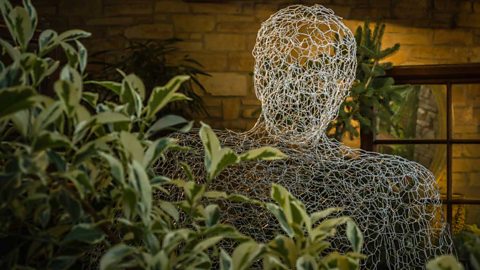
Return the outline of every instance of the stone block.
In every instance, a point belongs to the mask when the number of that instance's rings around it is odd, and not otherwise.
[[[213,107],[217,106],[221,106],[222,102],[222,99],[220,98],[208,97],[206,96],[202,98],[202,102],[206,105],[205,106]]]
[[[261,101],[256,98],[244,98],[246,99],[242,99],[242,104],[245,105],[253,105],[257,106],[261,105]]]
[[[258,21],[262,22],[269,18],[272,14],[279,10],[279,6],[272,3],[270,4],[260,4],[260,3],[255,5],[255,16],[258,20]]]
[[[153,7],[151,3],[152,2],[148,2],[140,1],[138,3],[134,4],[127,4],[121,3],[113,5],[104,6],[104,14],[107,16],[111,16],[134,15],[149,15],[153,13]]]
[[[227,68],[227,55],[223,53],[214,53],[194,52],[189,55],[194,59],[197,60],[204,68],[206,70],[210,72],[213,71],[225,71]]]
[[[208,32],[213,30],[215,26],[215,17],[210,15],[174,15],[173,19],[176,31],[185,32]]]
[[[217,15],[217,21],[220,22],[252,22],[256,19],[252,16],[240,15],[229,15],[219,14],[221,15]]]
[[[95,18],[89,19],[86,21],[86,25],[109,26],[117,26],[130,25],[132,24],[134,20],[130,17],[98,17],[100,18]]]
[[[204,86],[207,92],[215,96],[243,96],[247,95],[247,91],[248,87],[247,82],[247,75],[232,73],[219,72],[217,73],[209,73],[213,76],[209,77],[205,77],[201,78],[201,82]]]
[[[228,69],[231,71],[238,71],[253,72],[254,66],[254,59],[251,53],[230,53],[228,57]]]
[[[217,24],[217,31],[220,32],[242,33],[257,33],[260,28],[260,23],[254,22],[222,22]]]
[[[462,27],[473,28],[480,28],[480,16],[477,14],[460,13],[458,16],[458,20],[457,22],[458,26]]]
[[[103,10],[102,0],[77,1],[67,0],[60,0],[59,3],[59,14],[70,16],[75,15],[83,15],[87,17],[94,17],[102,15],[102,8]]]
[[[207,50],[218,51],[240,51],[246,49],[246,36],[239,34],[206,34],[204,37],[205,42],[205,46]]]
[[[437,45],[468,45],[472,44],[473,40],[473,35],[471,31],[462,30],[458,29],[452,30],[440,29],[436,29],[438,30],[434,30],[434,34],[433,43]]]
[[[222,107],[223,119],[226,120],[231,120],[238,119],[240,115],[240,100],[238,99],[226,99],[222,100]]]
[[[189,12],[189,8],[188,4],[182,1],[174,1],[160,0],[160,2],[156,1],[154,9],[156,13],[187,13]]]
[[[203,42],[197,41],[181,41],[176,44],[176,47],[183,52],[195,51],[199,51],[203,49]]]
[[[145,24],[132,26],[127,28],[124,33],[125,36],[130,39],[165,39],[173,37],[173,27],[169,24],[155,23],[157,24]]]
[[[227,3],[192,3],[191,6],[193,13],[201,13],[222,14],[240,14],[242,10],[242,6],[241,3],[229,2]]]

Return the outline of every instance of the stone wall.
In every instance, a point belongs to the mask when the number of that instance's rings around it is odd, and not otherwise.
[[[121,48],[127,44],[126,39],[163,39],[175,37],[185,40],[179,46],[183,53],[188,54],[203,64],[212,77],[202,79],[208,91],[202,94],[210,116],[205,120],[214,126],[235,129],[247,129],[255,123],[257,109],[259,104],[254,93],[251,73],[253,69],[253,60],[251,53],[260,24],[278,9],[292,3],[302,3],[306,4],[319,3],[327,6],[346,19],[345,23],[353,30],[366,18],[384,18],[387,23],[384,45],[389,47],[398,41],[402,46],[401,50],[389,60],[398,65],[448,63],[480,62],[480,4],[474,1],[446,0],[327,0],[305,1],[265,0],[222,1],[146,0],[34,0],[40,15],[43,19],[40,23],[41,27],[51,27],[56,29],[81,28],[92,32],[93,36],[87,43],[89,50],[94,51]]]

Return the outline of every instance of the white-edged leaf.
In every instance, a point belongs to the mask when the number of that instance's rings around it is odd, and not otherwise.
[[[138,161],[139,162],[143,162],[144,156],[144,151],[142,146],[140,142],[137,137],[133,134],[128,132],[122,131],[120,134],[120,140],[127,155],[134,160]]]
[[[253,262],[259,257],[263,250],[263,245],[257,243],[252,241],[248,241],[243,243],[236,247],[232,254],[233,269],[237,270],[241,270],[248,269]]]
[[[163,117],[162,117],[155,122],[147,131],[147,137],[152,135],[159,131],[167,129],[170,129],[181,124],[186,124],[191,122],[180,116],[174,115],[167,115]]]
[[[234,270],[233,266],[233,262],[232,259],[225,250],[221,249],[220,250],[220,258],[219,262],[220,266],[220,270]]]
[[[109,154],[104,152],[99,152],[99,155],[105,159],[108,163],[110,167],[110,172],[114,179],[118,181],[121,185],[125,185],[125,175],[123,166],[120,160]]]
[[[348,222],[347,220],[346,234],[352,246],[353,251],[359,253],[361,252],[363,246],[364,238],[363,240],[363,235],[362,233],[356,224],[351,220],[349,220]]]
[[[166,105],[173,100],[188,99],[187,97],[184,98],[178,95],[174,92],[177,91],[184,81],[186,81],[191,77],[187,76],[176,76],[169,81],[165,86],[159,87],[155,87],[152,92],[147,104],[146,109],[146,119],[151,118]]]
[[[136,249],[133,247],[128,246],[124,244],[119,244],[107,250],[107,252],[101,257],[100,262],[100,270],[114,270],[119,269],[119,266],[122,265],[123,260],[128,257],[135,253],[136,253]]]
[[[273,147],[265,146],[267,147],[262,147],[255,149],[250,150],[245,152],[240,155],[240,159],[243,160],[274,160],[283,159],[287,157],[284,153],[277,149]]]

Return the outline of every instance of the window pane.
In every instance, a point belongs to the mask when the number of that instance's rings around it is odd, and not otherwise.
[[[424,144],[390,144],[388,145],[377,145],[375,150],[381,153],[391,154],[401,156],[407,159],[418,162],[431,171],[432,171],[436,178],[443,198],[445,196],[447,191],[446,176],[446,145]]]
[[[452,183],[453,193],[459,197],[459,199],[480,199],[480,144],[460,144],[452,146]]]
[[[395,114],[392,118],[383,119],[384,114],[377,113],[376,139],[442,139],[446,138],[446,85],[415,85],[409,90],[401,92],[402,102],[397,106],[391,106]]]
[[[476,225],[480,226],[480,205],[462,204],[458,204],[453,205],[453,210],[452,221],[454,232],[458,232],[466,225],[476,224]]]
[[[452,129],[453,138],[458,139],[480,139],[480,84],[457,84],[452,86]]]

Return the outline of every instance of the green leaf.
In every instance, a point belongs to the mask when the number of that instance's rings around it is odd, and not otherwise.
[[[97,104],[99,96],[98,93],[88,92],[83,92],[82,95],[82,99],[86,102],[93,108],[95,108]]]
[[[125,185],[125,178],[124,169],[122,164],[118,159],[111,155],[107,153],[103,152],[99,152],[99,155],[105,159],[108,163],[110,167],[110,172],[113,177],[119,184],[124,185]]]
[[[207,180],[210,181],[220,174],[227,166],[238,163],[239,160],[236,154],[232,149],[228,148],[221,148],[219,141],[217,137],[210,127],[206,123],[201,123],[202,125],[199,132],[205,151],[205,166],[207,173]]]
[[[54,30],[48,29],[43,31],[40,35],[38,40],[39,48],[39,55],[41,56],[46,54],[52,50],[53,49],[58,45],[57,39],[58,35]]]
[[[159,206],[160,208],[177,222],[178,222],[179,218],[179,213],[175,205],[167,201],[160,201]]]
[[[77,40],[81,38],[86,38],[91,36],[91,33],[82,30],[76,29],[71,29],[73,30],[68,30],[62,33],[58,36],[58,40],[61,42],[65,42],[70,41]]]
[[[7,17],[10,19],[6,20],[10,32],[22,49],[26,50],[28,44],[33,35],[34,31],[28,12],[25,8],[21,7],[14,7],[10,12]]]
[[[69,148],[73,147],[71,142],[66,136],[62,134],[57,132],[53,132],[43,131],[36,137],[33,146],[33,151],[37,152],[40,151],[47,149],[64,148]]]
[[[142,93],[139,91],[143,91],[143,96],[145,91],[143,84],[139,78],[135,74],[130,74],[124,78],[121,85],[120,100],[123,104],[126,104],[127,108],[127,112],[130,114],[134,114],[139,118],[143,109],[143,104]]]
[[[139,162],[143,162],[144,158],[144,151],[142,146],[140,142],[134,134],[128,132],[122,131],[120,134],[120,141],[124,149],[126,154],[132,159]]]
[[[212,204],[210,205],[209,205],[204,209],[205,223],[207,227],[211,227],[215,225],[219,222],[220,218],[220,210],[217,204]]]
[[[347,237],[352,245],[352,248],[354,252],[361,252],[363,245],[363,235],[359,228],[358,227],[353,221],[349,220],[347,223],[346,233]]]
[[[36,95],[35,90],[30,87],[26,86],[11,87],[13,88],[2,89],[0,92],[0,120],[1,120],[15,113],[32,107],[35,102],[33,98]]]
[[[248,152],[242,153],[239,158],[243,161],[250,160],[275,160],[282,159],[287,157],[284,153],[277,149],[272,147],[263,147],[247,151]]]
[[[272,252],[281,258],[286,262],[289,267],[292,268],[294,267],[297,259],[298,254],[298,250],[292,238],[287,237],[283,235],[278,235],[271,241],[268,244],[269,251]]]
[[[266,206],[269,211],[275,216],[279,223],[281,227],[288,235],[288,236],[293,237],[295,234],[293,230],[290,226],[285,215],[285,214],[280,207],[276,205],[271,203],[267,203]]]
[[[103,112],[99,113],[94,116],[95,122],[96,124],[100,124],[100,125],[113,123],[122,122],[129,122],[132,120],[131,119],[127,117],[127,116],[121,113],[115,112]]]
[[[107,250],[107,251],[102,257],[100,261],[100,270],[114,270],[122,268],[122,262],[127,258],[131,256],[136,253],[136,249],[133,247],[128,246],[124,244],[119,244],[115,246]],[[131,267],[133,267],[132,264]]]
[[[62,242],[65,244],[69,242],[74,241],[90,244],[97,244],[101,242],[105,239],[105,235],[102,231],[97,228],[92,224],[88,223],[82,223],[74,226],[70,232],[66,235]]]
[[[54,87],[55,91],[62,102],[64,109],[69,117],[73,117],[73,116],[81,98],[81,94],[75,86],[70,82],[63,80],[59,80],[54,83]]]
[[[50,125],[53,123],[61,116],[62,112],[62,104],[57,101],[52,103],[45,108],[41,112],[37,117],[34,122],[33,129],[33,133],[38,135],[40,131],[44,130]]]
[[[312,224],[314,224],[320,220],[325,218],[335,213],[337,213],[343,211],[343,208],[338,207],[336,208],[330,208],[320,211],[311,214],[311,218]]]
[[[442,255],[428,261],[426,265],[426,269],[429,270],[462,270],[464,269],[460,262],[452,255]]]
[[[258,258],[263,251],[263,245],[258,244],[252,241],[248,241],[239,245],[233,252],[232,255],[233,269],[238,270],[248,269],[253,262]]]
[[[145,136],[149,137],[159,131],[167,129],[169,130],[176,126],[180,125],[181,124],[187,124],[192,122],[188,121],[184,118],[180,116],[174,115],[168,115],[159,119],[148,129],[146,133],[147,135]]]
[[[77,260],[78,258],[75,256],[60,256],[53,258],[50,262],[47,269],[58,270],[64,270],[71,269],[71,268]]]
[[[83,212],[79,201],[70,194],[69,192],[62,189],[60,192],[59,197],[58,195],[59,202],[62,206],[67,212],[73,221],[74,222],[78,221]]]
[[[132,185],[135,189],[139,197],[140,201],[140,211],[142,214],[141,218],[146,222],[150,221],[150,216],[152,208],[152,190],[150,182],[144,168],[140,163],[135,160],[133,160],[131,165],[128,166],[129,170],[129,180]]]
[[[121,95],[122,84],[117,82],[109,81],[86,81],[85,84],[92,84],[101,86],[110,90],[114,93],[118,95]]]
[[[296,263],[296,269],[301,270],[317,270],[318,268],[318,266],[315,260],[315,258],[310,255],[306,254],[298,258],[298,259]]]
[[[234,270],[233,266],[233,262],[232,259],[225,250],[221,249],[220,250],[220,263],[219,261],[220,266],[220,270]]]
[[[87,65],[87,56],[88,58],[87,50],[82,43],[77,40],[75,42],[77,46],[78,52],[78,56],[77,54],[80,71],[83,74]]]
[[[189,79],[189,76],[176,76],[168,82],[165,86],[161,87],[155,87],[153,90],[146,107],[146,117],[147,119],[151,118],[167,104],[174,100],[186,100],[190,99],[182,94],[175,93],[183,83]]]
[[[155,141],[150,145],[145,153],[143,161],[143,164],[146,168],[151,166],[154,162],[164,154],[167,149],[177,146],[176,141],[177,143],[177,140],[172,138],[165,137]]]
[[[192,252],[202,252],[207,249],[217,244],[217,243],[225,237],[221,236],[213,236],[215,237],[210,237],[200,242],[193,247]]]

